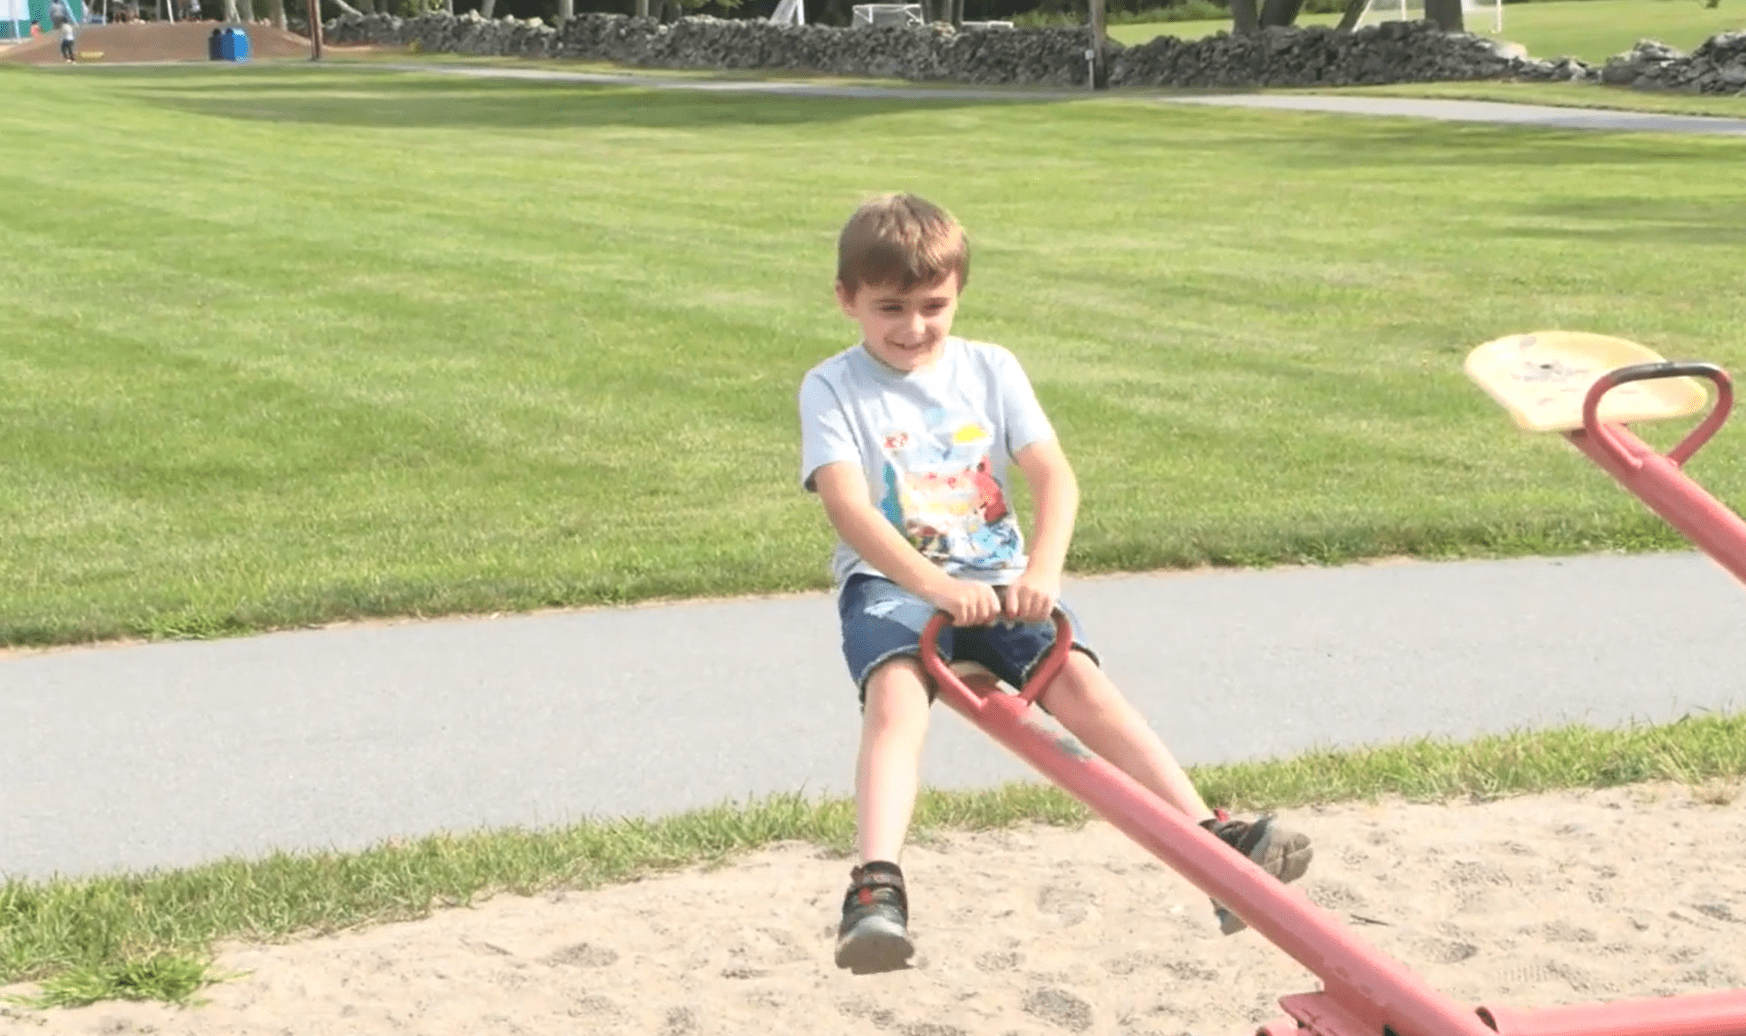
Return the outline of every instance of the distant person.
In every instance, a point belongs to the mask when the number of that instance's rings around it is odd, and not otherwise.
[[[197,21],[202,19],[200,0],[188,0],[186,17],[190,20]]]
[[[76,27],[73,20],[69,19],[60,24],[60,52],[64,60],[68,62],[76,62]]]
[[[73,20],[63,0],[52,0],[49,9],[49,18],[51,26],[58,30]]]

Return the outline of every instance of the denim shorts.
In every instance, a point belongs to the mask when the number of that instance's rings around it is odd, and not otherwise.
[[[919,657],[922,631],[935,612],[933,606],[885,578],[863,574],[851,575],[840,592],[838,602],[845,660],[864,703],[866,681],[881,664],[899,656]],[[1053,622],[1034,623],[1000,623],[985,627],[945,627],[937,638],[940,655],[951,661],[973,661],[986,667],[1008,685],[1019,689],[1032,669],[1054,645],[1055,629]],[[1097,655],[1085,642],[1079,622],[1069,607],[1060,605],[1072,629],[1073,647],[1097,662]]]

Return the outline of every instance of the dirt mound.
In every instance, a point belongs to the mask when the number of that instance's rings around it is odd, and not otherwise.
[[[78,35],[78,49],[82,60],[113,62],[208,61],[208,38],[222,23],[214,21],[187,22],[141,22],[82,26]],[[244,26],[250,42],[250,58],[308,58],[312,50],[309,39],[265,24]],[[46,34],[0,50],[0,62],[13,63],[51,64],[60,62],[58,35]]]

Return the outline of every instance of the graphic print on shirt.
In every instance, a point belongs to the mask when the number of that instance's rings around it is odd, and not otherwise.
[[[1022,549],[1022,540],[999,483],[993,478],[990,451],[994,443],[992,434],[972,416],[936,408],[925,413],[926,431],[892,430],[881,435],[881,448],[885,461],[879,505],[884,516],[925,556],[950,570],[966,569],[998,571],[1011,565]]]

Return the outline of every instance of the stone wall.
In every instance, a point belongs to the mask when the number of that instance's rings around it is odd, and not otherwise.
[[[1746,95],[1746,31],[1721,34],[1710,38],[1689,55],[1667,45],[1651,40],[1640,41],[1629,51],[1611,58],[1600,72],[1601,82],[1614,85],[1626,85],[1641,89],[1657,89],[1709,94]]]
[[[1595,78],[1595,70],[1579,60],[1533,60],[1478,35],[1445,33],[1428,22],[1393,21],[1342,34],[1327,26],[1267,30],[1251,35],[1219,34],[1191,42],[1165,36],[1122,51],[1112,66],[1111,85],[1230,88],[1353,85],[1443,81],[1512,79],[1584,81]]]
[[[384,15],[342,16],[325,29],[329,43],[414,46],[426,52],[567,58],[671,69],[759,69],[977,84],[1077,87],[1086,85],[1089,32],[1082,28],[954,30],[945,25],[866,28],[777,25],[764,21],[689,17],[670,24],[613,14],[580,14],[559,29],[531,20],[437,13],[410,20]],[[1112,87],[1232,88],[1509,79],[1608,82],[1717,93],[1739,93],[1746,88],[1746,32],[1713,37],[1690,56],[1647,40],[1601,69],[1573,59],[1539,60],[1476,35],[1443,33],[1427,22],[1387,22],[1345,34],[1326,27],[1272,29],[1250,36],[1217,35],[1189,42],[1166,36],[1132,48],[1107,42]]]

